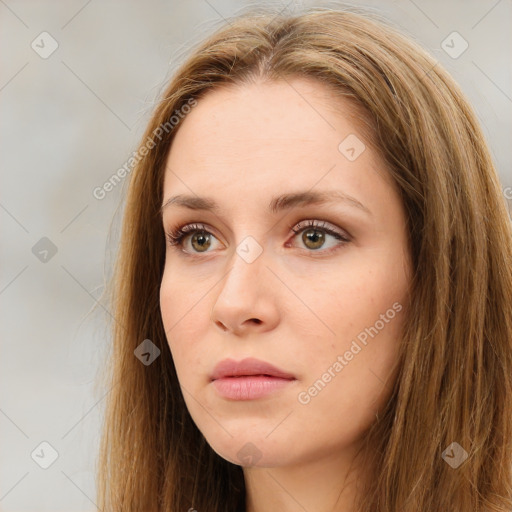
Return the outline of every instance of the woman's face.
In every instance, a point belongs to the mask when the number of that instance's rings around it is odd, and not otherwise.
[[[360,130],[344,113],[349,106],[334,98],[323,84],[304,79],[260,84],[214,90],[204,97],[181,122],[166,163],[164,193],[163,224],[166,233],[187,225],[190,229],[178,246],[167,243],[165,267],[160,293],[161,312],[171,353],[189,412],[210,445],[220,455],[235,464],[270,467],[291,465],[344,453],[354,447],[386,401],[391,391],[407,297],[409,259],[404,211],[397,192],[376,153],[364,143]],[[229,358],[232,364],[251,357],[279,368],[283,375],[254,362],[240,366],[228,365],[216,373],[216,365]]]

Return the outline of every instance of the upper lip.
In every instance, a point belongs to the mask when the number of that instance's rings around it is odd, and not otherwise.
[[[216,365],[211,376],[211,380],[214,380],[227,377],[252,376],[257,375],[265,375],[287,379],[296,379],[293,375],[288,373],[283,370],[264,361],[253,358],[246,358],[240,361],[236,361],[232,359],[227,359],[223,360]]]

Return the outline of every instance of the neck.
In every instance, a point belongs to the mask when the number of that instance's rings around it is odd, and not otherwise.
[[[324,512],[355,512],[354,503],[362,472],[357,470],[353,461],[354,453],[345,453],[328,454],[323,457],[293,465],[268,468],[248,467],[243,469],[246,488],[246,512],[267,512],[271,510],[278,510],[282,512],[303,512],[307,511]]]

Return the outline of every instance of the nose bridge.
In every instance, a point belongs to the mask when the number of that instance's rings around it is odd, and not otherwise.
[[[270,330],[275,328],[279,321],[278,307],[275,301],[275,289],[271,280],[274,277],[267,267],[271,259],[271,251],[263,247],[263,241],[261,243],[246,232],[233,248],[227,261],[229,268],[222,278],[216,293],[211,314],[215,324],[223,330],[227,330],[233,333],[250,332],[256,324],[259,331]]]
[[[263,274],[266,270],[266,251],[263,250],[263,246],[253,237],[249,235],[243,238],[241,242],[237,245],[231,261],[230,269],[223,283],[221,293],[235,293],[234,299],[248,298],[255,293],[255,287],[259,287],[263,283],[265,278]]]

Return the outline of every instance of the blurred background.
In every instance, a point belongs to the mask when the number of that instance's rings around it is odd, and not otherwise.
[[[137,146],[158,94],[194,44],[226,23],[226,19],[255,2],[219,0],[162,1],[106,0],[40,1],[0,0],[0,216],[1,234],[0,287],[0,512],[96,511],[95,468],[105,396],[109,391],[94,383],[109,346],[109,313],[101,296],[115,256],[127,178],[107,192],[97,192],[128,159]],[[474,106],[494,155],[508,205],[512,204],[511,138],[512,104],[511,58],[512,38],[512,0],[381,0],[344,3],[382,14],[428,50],[454,76]],[[340,7],[338,2],[257,2],[292,14],[310,6]]]

